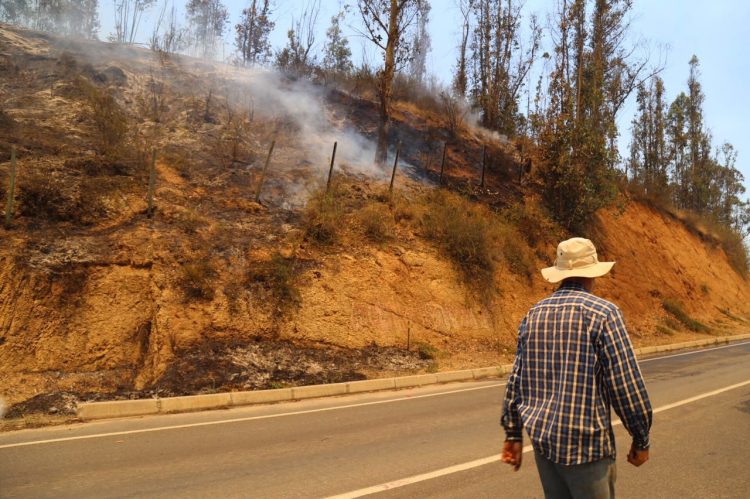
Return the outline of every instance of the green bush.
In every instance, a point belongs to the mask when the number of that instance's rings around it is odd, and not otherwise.
[[[671,300],[665,299],[662,303],[663,308],[686,327],[690,330],[696,332],[708,332],[710,329],[705,325],[689,316],[684,310],[681,304]]]
[[[488,220],[488,213],[459,196],[443,191],[437,191],[427,196],[427,211],[422,215],[421,223],[426,237],[436,242],[462,273],[467,281],[481,288],[490,287],[493,281],[494,269],[491,247],[491,226]]]
[[[420,359],[425,360],[435,360],[438,356],[439,353],[437,348],[427,343],[419,343],[417,346],[417,353]]]

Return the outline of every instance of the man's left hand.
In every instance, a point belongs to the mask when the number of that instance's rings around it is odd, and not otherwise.
[[[628,454],[627,459],[629,463],[637,467],[638,467],[645,463],[649,458],[649,449],[639,449],[633,444]]]
[[[512,465],[514,467],[514,471],[518,471],[521,466],[522,460],[523,445],[521,441],[513,441],[505,440],[501,457],[502,462]]]

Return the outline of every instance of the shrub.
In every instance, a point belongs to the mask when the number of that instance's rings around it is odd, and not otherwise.
[[[457,136],[462,129],[466,127],[466,123],[467,108],[457,97],[446,92],[441,92],[440,97],[442,114],[445,116],[447,123],[447,127],[452,136]]]
[[[657,334],[658,335],[667,336],[671,336],[676,332],[672,329],[664,325],[658,324],[655,329]]]
[[[419,343],[417,346],[417,353],[420,359],[425,360],[435,360],[438,356],[439,353],[437,348],[427,343]]]
[[[732,313],[729,309],[723,308],[719,308],[719,311],[733,321],[743,323],[747,321],[743,319]]]
[[[562,231],[541,206],[532,201],[525,201],[522,203],[515,204],[503,210],[503,216],[506,220],[517,228],[519,232],[530,246],[534,247],[539,245],[557,241],[562,239],[563,235]]]
[[[379,203],[367,205],[359,211],[358,218],[365,235],[371,240],[375,242],[382,242],[392,237],[395,229],[394,218],[391,212],[387,206]]]
[[[533,260],[528,253],[528,247],[521,237],[518,231],[511,227],[505,227],[501,236],[502,240],[502,251],[504,259],[510,271],[518,275],[526,278],[530,280],[535,270],[535,265]]]
[[[277,310],[288,310],[299,306],[301,299],[297,286],[297,276],[295,270],[295,258],[285,258],[279,251],[273,253],[270,260],[258,263],[252,267],[248,273],[248,280],[251,285],[260,286],[274,300]]]
[[[323,244],[332,244],[337,240],[344,209],[338,186],[335,184],[327,194],[324,189],[314,194],[308,202],[304,217],[306,235],[317,242]]]
[[[673,330],[677,331],[681,329],[681,323],[676,320],[672,317],[668,316],[664,318],[664,325],[669,328]]]
[[[662,303],[663,308],[686,327],[690,330],[696,332],[708,332],[709,328],[705,325],[689,316],[684,310],[681,304],[671,300],[665,299]]]
[[[209,300],[214,299],[214,281],[216,277],[216,271],[208,261],[198,261],[197,262],[184,264],[181,269],[182,273],[180,281],[187,298]]]
[[[26,175],[18,185],[19,214],[32,218],[43,218],[54,221],[71,221],[80,219],[82,205],[80,188],[80,184],[77,180],[65,177],[59,172],[50,172],[40,173],[34,172]]]
[[[90,116],[93,122],[98,150],[103,156],[115,156],[120,152],[128,131],[127,117],[108,89],[101,89],[80,76],[77,83],[83,94],[84,98],[90,109]]]
[[[494,265],[491,253],[491,228],[488,222],[488,214],[457,195],[438,190],[427,197],[427,211],[422,217],[421,221],[426,237],[437,242],[445,253],[462,272],[467,281],[481,288],[489,287],[493,281]]]
[[[747,248],[741,236],[735,232],[724,228],[721,235],[721,246],[725,253],[732,268],[742,277],[747,278],[749,263]]]

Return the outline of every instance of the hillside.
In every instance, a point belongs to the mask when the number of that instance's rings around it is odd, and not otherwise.
[[[540,209],[534,177],[523,176],[515,146],[469,126],[453,138],[438,107],[397,101],[391,143],[402,143],[394,194],[388,192],[391,170],[371,166],[377,113],[365,80],[316,85],[276,75],[91,41],[72,41],[0,25],[0,204],[5,207],[12,144],[19,150],[14,224],[0,231],[0,395],[12,406],[10,416],[39,411],[70,412],[76,401],[275,387],[496,364],[513,358],[516,326],[530,305],[552,290],[536,270],[551,263],[557,241],[567,235]],[[746,326],[750,313],[750,287],[711,237],[691,229],[678,218],[623,196],[620,209],[602,212],[592,237],[602,258],[618,261],[611,276],[597,280],[598,293],[621,304],[635,344],[647,345],[721,334]],[[154,216],[147,214],[150,150],[157,150]],[[337,142],[336,166],[330,194],[324,192],[333,143]],[[259,204],[254,200],[272,140],[274,147]],[[438,189],[442,143],[449,142],[443,188]],[[479,186],[483,146],[488,156],[485,186]]]

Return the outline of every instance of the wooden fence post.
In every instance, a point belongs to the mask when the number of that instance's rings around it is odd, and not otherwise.
[[[255,203],[260,203],[260,197],[262,188],[270,161],[271,157],[275,144],[275,138],[271,143],[263,169],[256,189],[255,198]]]
[[[334,142],[334,143],[332,155],[330,164],[329,171],[326,188],[326,194],[329,192],[331,184],[332,179],[332,175],[334,167],[336,153],[337,147],[337,141]]]
[[[483,146],[482,159],[482,168],[480,186],[482,188],[486,187],[485,186],[485,180],[486,158],[486,145]]]
[[[11,146],[11,158],[10,181],[8,190],[5,214],[5,227],[10,228],[11,221],[13,217],[14,203],[14,197],[16,174],[16,146]]]
[[[157,154],[155,147],[152,151],[152,155],[150,167],[149,172],[148,191],[147,198],[148,205],[147,212],[147,217],[150,218],[153,216],[153,210],[154,200],[153,202],[155,187],[155,183],[156,169],[155,169]]]
[[[396,175],[397,167],[399,159],[401,144],[399,143],[397,147],[395,157],[390,184],[389,189],[389,197],[392,197],[395,177]]]
[[[444,171],[445,167],[446,155],[447,146],[447,142],[445,142],[444,145],[441,164],[440,175],[440,176],[439,182],[441,186],[443,182]]]

